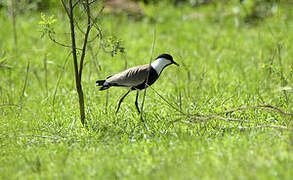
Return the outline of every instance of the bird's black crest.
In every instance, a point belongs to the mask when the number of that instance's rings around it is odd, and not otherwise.
[[[160,58],[164,58],[169,60],[172,61],[173,61],[173,57],[169,54],[163,54],[159,55],[156,59]]]

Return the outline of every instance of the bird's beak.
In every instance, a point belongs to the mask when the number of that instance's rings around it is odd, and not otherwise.
[[[179,64],[174,61],[173,60],[173,64],[178,65],[176,66],[181,66]]]

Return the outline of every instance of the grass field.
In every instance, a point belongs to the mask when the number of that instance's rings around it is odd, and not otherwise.
[[[270,15],[262,19],[248,20],[243,7],[236,1],[228,4],[213,4],[193,8],[183,5],[176,7],[164,3],[143,5],[145,16],[138,20],[122,15],[105,14],[99,21],[105,40],[116,38],[121,41],[126,53],[112,56],[101,49],[98,41],[92,42],[87,54],[82,82],[84,90],[88,128],[84,129],[79,120],[78,97],[76,93],[72,59],[69,48],[62,47],[50,41],[48,37],[41,38],[40,12],[28,11],[16,16],[17,45],[14,44],[12,23],[6,8],[2,8],[0,18],[0,152],[0,179],[293,179],[293,153],[292,115],[293,109],[293,9],[287,4],[275,5]],[[170,53],[181,66],[171,66],[165,69],[162,75],[152,87],[147,89],[144,107],[144,123],[134,108],[135,93],[130,94],[123,103],[119,112],[115,114],[118,100],[127,90],[120,88],[112,88],[108,91],[99,92],[95,85],[95,81],[121,71],[128,67],[149,63],[150,58],[162,53]],[[57,39],[69,45],[69,23],[60,5],[59,9],[48,10],[44,12],[47,16],[55,15],[56,21],[54,25]],[[236,110],[230,113],[220,113],[239,107],[256,107]],[[279,109],[265,107],[259,105],[270,105]],[[155,41],[155,47],[152,53],[152,45]],[[110,98],[106,104],[107,93]],[[140,102],[144,99],[141,92]]]

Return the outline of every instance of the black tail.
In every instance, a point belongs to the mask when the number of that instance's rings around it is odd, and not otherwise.
[[[104,85],[105,81],[106,80],[99,80],[97,81],[96,82],[96,86],[103,86],[98,90],[105,90],[111,87],[108,85]]]
[[[103,86],[103,85],[105,81],[106,80],[99,80],[97,81],[96,82],[96,86]]]

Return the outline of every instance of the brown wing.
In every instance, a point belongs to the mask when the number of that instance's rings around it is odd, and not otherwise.
[[[149,69],[149,65],[147,64],[148,65],[139,66],[131,68],[119,73],[112,76],[106,79],[106,83],[113,86],[122,86],[131,87],[136,86],[144,82],[146,79]]]

